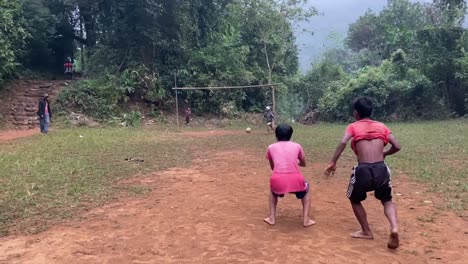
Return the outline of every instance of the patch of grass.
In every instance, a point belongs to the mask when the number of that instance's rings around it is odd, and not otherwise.
[[[1,144],[0,155],[0,230],[4,235],[14,222],[21,232],[34,232],[40,230],[50,222],[54,222],[68,217],[80,209],[99,204],[112,198],[116,191],[121,191],[116,182],[126,177],[139,173],[144,173],[161,170],[171,167],[188,165],[190,160],[190,152],[184,148],[184,140],[177,140],[167,134],[144,130],[108,128],[109,129],[85,129],[63,130],[54,132],[47,136],[39,135],[35,137]],[[144,189],[136,187],[126,190],[133,194],[145,193]],[[125,162],[129,158],[145,159],[143,163]]]

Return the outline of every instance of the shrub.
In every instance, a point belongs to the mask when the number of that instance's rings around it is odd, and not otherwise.
[[[356,97],[363,96],[368,96],[374,98],[374,112],[373,116],[377,119],[396,119],[401,120],[441,118],[447,116],[443,101],[440,97],[435,96],[436,93],[430,80],[418,70],[406,67],[404,52],[400,50],[395,52],[393,57],[389,60],[384,61],[379,67],[366,67],[359,71],[356,76],[348,81],[341,81],[333,82],[328,86],[324,96],[320,99],[319,108],[321,118],[329,121],[340,120],[345,120],[349,121],[352,117],[352,102]]]
[[[141,112],[137,111],[132,111],[123,115],[123,121],[125,126],[128,127],[139,127],[141,124],[142,115]]]
[[[118,111],[117,106],[118,103],[126,100],[126,95],[124,91],[120,89],[116,89],[114,85],[111,83],[109,78],[100,78],[102,79],[90,80],[84,80],[62,91],[59,96],[57,102],[57,106],[59,110],[74,109],[94,118],[103,119],[107,119],[117,114]]]
[[[149,72],[145,67],[137,67],[139,68],[126,70],[119,74],[112,74],[108,73],[94,79],[85,80],[78,83],[63,91],[59,96],[57,103],[59,110],[74,109],[94,118],[101,119],[107,119],[120,114],[118,105],[126,102],[131,99],[140,100],[148,96],[152,100],[160,100],[166,97],[165,89],[161,85],[159,79],[156,74]]]

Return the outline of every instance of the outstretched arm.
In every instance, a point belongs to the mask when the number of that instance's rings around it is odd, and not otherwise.
[[[391,148],[386,151],[384,151],[384,157],[392,155],[400,151],[401,150],[401,146],[397,139],[396,138],[393,134],[390,134],[389,137],[389,143],[391,144]]]
[[[348,142],[352,137],[352,135],[346,132],[342,139],[338,145],[336,149],[333,157],[331,162],[330,163],[329,167],[325,170],[325,174],[329,175],[334,173],[336,170],[336,164],[341,155],[345,149]]]

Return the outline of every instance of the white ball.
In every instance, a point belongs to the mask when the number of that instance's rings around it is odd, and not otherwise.
[[[252,131],[250,127],[247,127],[246,130],[247,133],[250,133]]]

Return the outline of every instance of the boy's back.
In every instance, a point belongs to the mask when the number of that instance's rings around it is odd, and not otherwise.
[[[276,221],[276,208],[279,196],[283,198],[286,193],[294,193],[298,199],[302,200],[303,208],[303,224],[305,228],[316,223],[309,218],[310,197],[309,190],[309,186],[299,169],[299,165],[305,168],[306,164],[304,152],[301,146],[297,143],[290,141],[293,131],[292,127],[285,124],[280,124],[275,130],[276,137],[278,142],[269,146],[267,150],[266,157],[269,161],[273,172],[270,178],[270,193],[269,197],[270,205],[270,216],[263,220],[270,225],[275,225]]]
[[[300,144],[290,141],[279,141],[279,142],[272,144],[268,147],[266,159],[270,160],[271,159],[274,163],[274,173],[295,173],[300,172],[298,164],[298,160],[305,158],[304,152]]]
[[[346,134],[348,134],[352,137],[352,141],[351,146],[357,156],[359,162],[365,162],[370,163],[374,162],[383,161],[384,148],[388,143],[391,132],[383,123],[379,122],[369,119],[363,119],[353,123],[348,126],[346,130]]]

